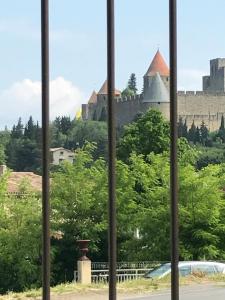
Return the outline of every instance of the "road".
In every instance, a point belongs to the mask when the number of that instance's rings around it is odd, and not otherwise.
[[[224,300],[225,298],[225,287],[220,286],[206,285],[207,286],[203,285],[199,286],[184,287],[180,288],[180,300]],[[166,291],[164,292],[160,292],[153,294],[149,294],[144,296],[126,297],[120,299],[122,300],[171,300],[170,291]]]
[[[202,284],[200,285],[188,286],[180,288],[180,300],[225,300],[225,286],[214,285],[210,284]],[[101,291],[103,292],[96,291],[96,293],[89,293],[79,294],[69,293],[58,295],[52,295],[51,299],[54,300],[76,300],[74,299],[81,300],[105,300],[109,299],[107,291]],[[171,300],[170,291],[161,291],[149,294],[139,295],[128,295],[124,293],[122,294],[119,293],[117,299],[120,300]]]

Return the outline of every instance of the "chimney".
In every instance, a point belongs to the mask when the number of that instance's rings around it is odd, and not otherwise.
[[[0,176],[2,176],[5,172],[7,169],[6,165],[0,165]]]

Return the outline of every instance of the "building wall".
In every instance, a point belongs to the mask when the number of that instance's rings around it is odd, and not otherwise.
[[[222,115],[225,115],[225,93],[212,93],[200,92],[189,91],[185,92],[178,92],[178,114],[184,121],[186,118],[188,127],[190,127],[193,121],[197,127],[204,121],[210,131],[214,131],[218,129],[220,125]]]
[[[54,165],[58,165],[63,161],[67,161],[73,163],[74,155],[75,154],[71,151],[64,149],[58,149],[60,150],[56,150],[52,152],[51,153],[51,159],[52,159],[51,163]]]

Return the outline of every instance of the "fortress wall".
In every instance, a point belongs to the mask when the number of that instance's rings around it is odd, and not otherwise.
[[[125,124],[127,124],[133,121],[137,114],[142,112],[140,103],[141,99],[140,96],[136,96],[138,97],[131,97],[120,99],[117,100],[116,106],[116,110],[117,126],[120,127]]]
[[[83,120],[87,120],[88,118],[88,104],[82,104],[82,118]]]
[[[186,119],[189,128],[194,120],[196,126],[200,126],[203,120],[211,132],[218,129],[220,125],[222,115],[225,114],[225,93],[216,93],[218,94],[213,93],[197,92],[190,92],[183,93],[181,92],[178,93],[178,114],[183,120]]]
[[[190,129],[193,119],[196,126],[200,126],[203,120],[211,132],[219,129],[222,115],[225,115],[225,93],[221,92],[216,94],[211,92],[178,91],[178,118],[182,116],[182,119],[187,121],[187,125]],[[117,127],[132,122],[139,113],[145,113],[150,108],[155,108],[162,112],[162,113],[169,121],[169,103],[143,103],[140,94],[134,97],[120,98],[115,99],[116,103],[116,109]],[[106,98],[100,97],[97,104],[88,104],[88,120],[93,119],[94,114],[97,119],[101,118],[102,109],[107,106]],[[84,119],[87,115],[87,107],[83,106],[82,112]]]

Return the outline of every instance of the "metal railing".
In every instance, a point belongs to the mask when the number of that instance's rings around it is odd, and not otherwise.
[[[143,268],[141,269],[116,269],[116,282],[121,282],[135,280],[142,278],[146,273],[148,271],[154,268]],[[92,283],[97,283],[95,284],[102,283],[108,283],[109,281],[109,270],[107,269],[101,269],[97,270],[92,270],[91,273],[91,277]],[[78,271],[74,271],[74,282],[80,281],[79,280],[78,275]]]
[[[132,262],[128,261],[130,262],[123,261],[125,262],[117,262],[116,264],[116,268],[119,269],[147,269],[156,267],[166,262],[152,261],[148,261]],[[107,262],[92,262],[91,265],[91,269],[94,270],[104,269],[105,270],[109,269],[109,263]]]
[[[108,109],[109,165],[108,169],[109,187],[109,300],[116,300],[116,283],[117,279],[116,274],[116,204],[115,189],[116,185],[115,180],[116,136],[114,95],[115,87],[115,73],[114,18],[114,0],[107,0],[107,68],[108,90]],[[50,244],[49,221],[49,161],[48,157],[49,149],[49,15],[49,0],[41,0],[42,63],[42,105],[43,159],[42,163],[43,173],[42,189],[43,219],[43,258],[42,262],[43,268],[43,300],[50,300]],[[171,300],[179,300],[178,263],[178,209],[177,205],[178,199],[177,152],[177,129],[176,125],[177,121],[177,45],[176,0],[169,0],[170,62],[170,113],[171,135],[171,157],[170,161],[171,171],[171,261],[172,265],[171,288]]]

